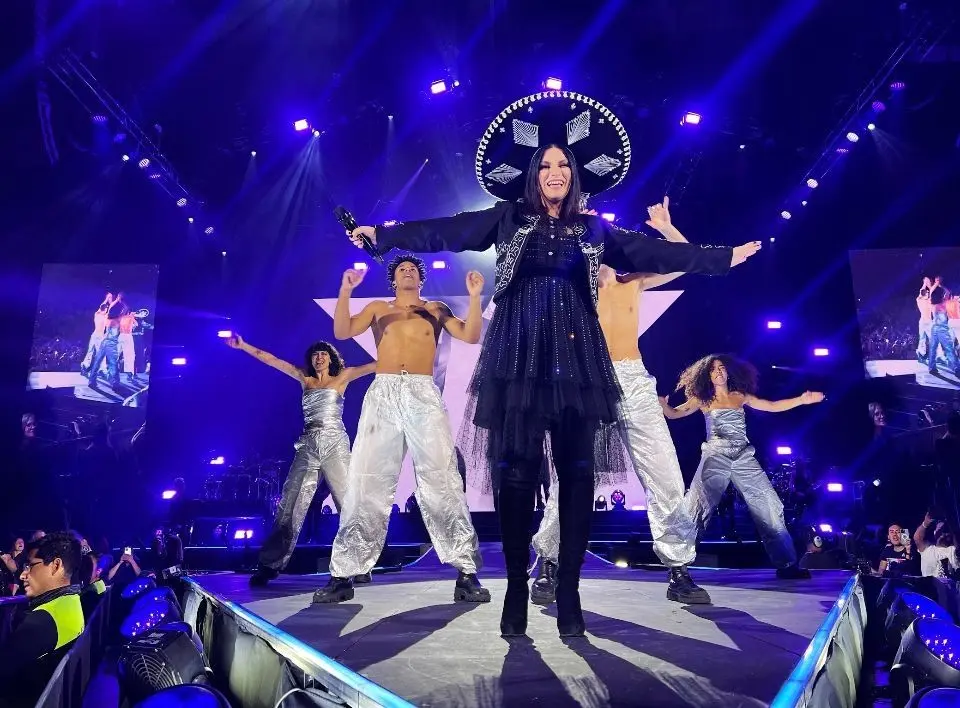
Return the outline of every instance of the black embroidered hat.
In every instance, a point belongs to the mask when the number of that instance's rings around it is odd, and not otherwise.
[[[629,139],[621,122],[610,110],[594,99],[572,91],[546,91],[528,96],[513,102],[496,117],[483,134],[476,154],[475,171],[482,188],[496,199],[514,201],[522,198],[526,172],[535,151],[542,145],[556,144],[568,147],[576,158],[582,190],[585,196],[593,195],[617,185],[625,176],[630,166],[631,150]]]

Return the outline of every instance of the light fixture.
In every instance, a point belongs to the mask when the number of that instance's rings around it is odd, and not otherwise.
[[[792,213],[787,210],[782,210],[780,214],[781,218],[785,220],[788,220],[792,218]]]
[[[782,329],[782,322],[778,321],[768,321],[766,325],[768,329]]]
[[[162,492],[162,499],[166,500],[170,500],[174,498],[177,494],[176,490],[166,490]]]
[[[442,93],[447,91],[447,86],[445,80],[438,80],[431,83],[430,88],[431,93],[435,95]]]
[[[813,349],[813,355],[816,357],[825,357],[829,356],[829,349],[821,347]]]
[[[789,446],[782,445],[784,446],[776,446],[776,454],[783,456],[787,456],[792,455],[792,448]]]
[[[219,330],[217,334],[218,338],[226,339],[232,337],[234,333],[230,330]]]
[[[368,267],[366,263],[362,262],[355,262],[353,265],[355,270],[367,270]]]
[[[436,260],[432,262],[432,269],[446,269],[446,265],[445,261],[441,260]]]
[[[686,112],[681,119],[679,123],[683,126],[696,126],[700,125],[702,121],[702,117],[700,114],[693,112]]]
[[[303,131],[309,129],[309,123],[307,119],[298,119],[293,124],[294,130],[299,131]]]
[[[562,81],[558,78],[550,77],[545,80],[544,85],[546,89],[553,90],[562,90]]]
[[[185,357],[175,357],[171,359],[171,364],[175,366],[182,366],[186,365],[187,361]]]
[[[827,491],[835,493],[843,492],[844,486],[842,483],[836,482],[829,482],[827,485]]]
[[[811,177],[806,180],[806,183],[809,188],[813,189],[818,188],[819,184],[817,180]]]
[[[846,134],[846,138],[849,142],[854,143],[858,142],[859,138],[857,133],[851,131]]]
[[[595,511],[602,511],[607,509],[607,502],[604,496],[600,495],[596,499],[594,507]]]

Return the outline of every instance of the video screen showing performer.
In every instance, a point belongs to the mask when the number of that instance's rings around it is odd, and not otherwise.
[[[960,248],[853,250],[850,255],[854,290],[857,302],[863,357],[867,377],[908,377],[918,385],[931,388],[960,389],[960,255]]]
[[[141,408],[145,403],[149,380],[158,270],[157,265],[137,264],[45,264],[42,274],[30,361],[28,390],[55,389],[62,397]]]

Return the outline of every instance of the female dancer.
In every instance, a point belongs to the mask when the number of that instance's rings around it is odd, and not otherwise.
[[[755,451],[746,434],[745,407],[768,412],[783,412],[801,405],[820,403],[825,397],[823,393],[807,391],[798,397],[776,401],[768,401],[757,397],[757,370],[750,364],[727,354],[711,354],[694,363],[681,374],[677,388],[684,391],[687,400],[677,408],[670,407],[665,396],[659,400],[667,419],[684,418],[700,409],[706,419],[707,441],[702,444],[702,457],[693,481],[685,499],[690,515],[698,527],[698,536],[705,529],[723,493],[731,481],[744,498],[771,561],[777,569],[777,577],[784,579],[807,578],[810,572],[798,567],[795,547],[785,524],[783,505],[767,476],[755,457]]]
[[[550,433],[559,483],[560,542],[556,592],[558,629],[561,636],[583,636],[584,626],[578,590],[580,571],[588,543],[593,503],[595,438],[599,425],[616,421],[620,392],[595,311],[599,264],[630,272],[690,272],[723,273],[760,249],[756,242],[732,250],[666,242],[616,228],[595,216],[581,214],[581,179],[591,195],[620,182],[624,170],[607,168],[622,161],[609,155],[630,155],[623,128],[609,110],[569,92],[549,92],[515,102],[494,121],[481,142],[476,164],[483,188],[504,201],[487,210],[385,227],[359,227],[350,236],[359,247],[364,236],[385,252],[394,247],[424,252],[496,249],[495,309],[468,392],[465,444],[461,448],[468,462],[492,465],[508,580],[500,626],[502,636],[524,635],[527,625],[530,528],[546,433]],[[585,171],[580,173],[574,150],[584,157]],[[514,121],[506,119],[522,105]],[[601,142],[606,134],[615,144]]]
[[[281,500],[271,532],[261,548],[257,570],[250,580],[252,585],[263,586],[276,577],[290,560],[307,512],[319,486],[323,485],[323,498],[328,488],[339,510],[345,495],[350,454],[349,439],[343,424],[343,396],[348,383],[360,377],[375,372],[376,362],[357,367],[346,367],[338,351],[328,342],[317,342],[307,349],[302,369],[244,341],[239,334],[227,340],[228,346],[241,350],[298,381],[302,388],[302,405],[305,425],[303,433],[295,445],[296,454],[283,487]]]

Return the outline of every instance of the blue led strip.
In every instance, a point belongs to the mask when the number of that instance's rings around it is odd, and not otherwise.
[[[796,708],[803,705],[805,690],[812,684],[817,672],[822,665],[831,641],[837,630],[844,612],[848,606],[859,583],[858,573],[849,580],[835,603],[821,624],[801,658],[771,703],[769,708]]]
[[[294,656],[287,658],[299,664],[301,668],[322,681],[329,678],[357,693],[355,699],[349,703],[355,706],[383,706],[389,708],[416,708],[412,704],[306,644],[235,602],[225,600],[205,589],[190,577],[183,579],[200,594],[211,599],[230,611],[238,620],[255,628],[262,638],[266,639],[281,653],[285,650]],[[348,697],[341,695],[342,699],[350,701]]]

